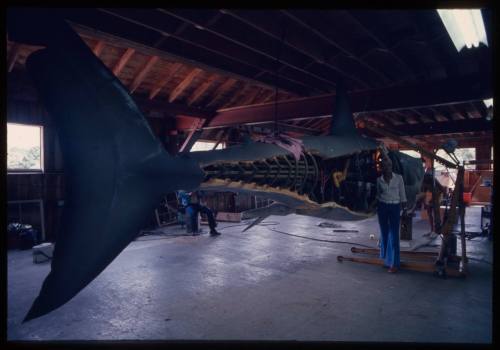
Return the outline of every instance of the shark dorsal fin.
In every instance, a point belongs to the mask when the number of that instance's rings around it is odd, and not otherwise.
[[[337,136],[357,136],[359,135],[356,128],[350,106],[348,98],[347,91],[346,87],[343,81],[339,81],[337,85],[335,101],[334,110],[332,117],[331,125],[330,130],[330,135]]]

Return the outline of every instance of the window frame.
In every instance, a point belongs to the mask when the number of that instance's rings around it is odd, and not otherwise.
[[[8,135],[6,140],[7,145],[6,149],[7,153],[6,155],[7,161],[7,174],[41,174],[45,172],[45,164],[44,150],[45,146],[44,141],[44,126],[37,124],[33,124],[14,122],[7,122],[7,134],[8,132],[8,125],[19,125],[24,126],[35,127],[39,128],[40,136],[40,169],[31,169],[13,168],[9,168],[8,163],[8,151],[9,147],[8,142]]]

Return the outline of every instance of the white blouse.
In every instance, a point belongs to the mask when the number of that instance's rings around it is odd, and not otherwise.
[[[377,199],[382,202],[389,204],[398,204],[407,201],[403,179],[401,175],[392,172],[392,177],[388,184],[382,175],[377,180]]]

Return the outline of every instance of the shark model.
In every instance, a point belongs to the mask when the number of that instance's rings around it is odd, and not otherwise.
[[[47,110],[56,121],[63,154],[67,187],[62,234],[57,240],[50,271],[24,322],[48,313],[69,301],[103,271],[135,237],[164,194],[177,190],[193,191],[198,189],[250,193],[277,201],[291,212],[335,220],[362,220],[374,214],[375,187],[379,146],[378,141],[358,135],[350,109],[345,89],[338,85],[330,136],[306,136],[300,140],[303,147],[298,157],[289,150],[277,144],[251,141],[244,144],[217,151],[194,152],[172,156],[167,153],[124,86],[94,54],[66,22],[57,17],[57,11],[9,9],[8,27],[10,40],[46,47],[27,57],[26,67]],[[421,161],[398,152],[389,151],[395,172],[403,175],[409,207],[413,204],[422,184],[423,172]]]

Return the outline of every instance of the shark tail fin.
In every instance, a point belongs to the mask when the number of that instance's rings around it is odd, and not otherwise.
[[[22,30],[30,29],[32,38],[28,32],[16,33],[15,28],[9,34],[47,47],[28,56],[26,67],[50,116],[55,120],[63,155],[66,186],[65,205],[61,232],[57,238],[50,272],[43,284],[39,294],[23,322],[46,314],[68,302],[108,266],[113,260],[137,235],[164,194],[179,187],[189,189],[197,186],[202,177],[202,172],[194,161],[184,158],[176,159],[168,155],[150,128],[146,120],[122,84],[92,52],[78,35],[61,19],[50,15],[37,17],[28,12],[25,18],[22,12],[11,13],[11,23],[24,23]],[[35,17],[37,22],[26,25],[26,20]]]

